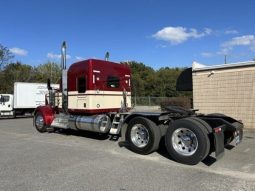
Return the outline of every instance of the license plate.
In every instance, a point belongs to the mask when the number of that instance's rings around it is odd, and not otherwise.
[[[240,137],[238,134],[235,138],[235,144],[237,145],[241,142]]]

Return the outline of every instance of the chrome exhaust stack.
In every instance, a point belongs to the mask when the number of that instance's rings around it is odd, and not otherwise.
[[[61,49],[61,67],[62,71],[64,69],[66,69],[66,44],[65,40],[62,44]]]
[[[62,108],[65,113],[69,112],[68,111],[68,94],[67,81],[67,77],[66,60],[66,42],[64,41],[61,47],[61,61],[62,77]]]

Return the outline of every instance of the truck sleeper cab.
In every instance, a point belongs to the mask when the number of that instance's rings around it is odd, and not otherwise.
[[[118,112],[121,104],[124,104],[123,96],[123,92],[126,92],[126,101],[127,107],[131,108],[131,98],[130,75],[130,69],[127,65],[123,64],[117,64],[112,62],[100,61],[102,60],[89,59],[91,60],[82,61],[71,65],[67,73],[68,77],[68,82],[67,80],[68,88],[68,111],[72,114],[94,114],[110,112]]]

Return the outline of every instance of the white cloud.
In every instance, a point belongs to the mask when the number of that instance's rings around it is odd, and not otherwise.
[[[224,33],[228,35],[231,34],[236,34],[240,33],[236,30],[226,30]]]
[[[188,29],[183,27],[174,27],[170,26],[162,29],[153,35],[153,37],[159,40],[167,41],[171,43],[172,44],[179,44],[184,42],[191,38],[195,38],[195,39],[203,37],[212,33],[212,30],[208,28],[205,28],[203,32],[198,32],[197,29],[192,28]]]
[[[61,57],[61,55],[59,54],[48,53],[47,56],[47,58],[54,59],[60,59]]]
[[[160,45],[156,45],[156,48],[167,48],[167,45],[163,44],[158,44]]]
[[[200,54],[204,57],[210,57],[214,56],[214,54],[210,52],[203,52]]]
[[[248,47],[253,51],[255,51],[255,36],[253,35],[245,35],[243,36],[235,37],[233,38],[229,41],[227,41],[221,44],[221,49],[219,53],[220,54],[225,54],[227,53],[235,47],[240,46],[244,46]]]
[[[85,60],[85,58],[79,56],[75,56],[75,59],[79,61],[81,60]]]
[[[249,48],[251,49],[251,50],[255,52],[255,44]]]
[[[61,59],[61,54],[48,53],[47,56],[47,58],[52,59]],[[69,59],[72,57],[70,55],[66,55],[66,58]]]
[[[231,38],[233,39],[224,43],[223,44],[222,46],[226,47],[241,46],[245,46],[253,44],[255,41],[255,36],[253,35],[247,35],[238,37]]]
[[[14,47],[15,48],[10,48],[10,52],[16,55],[21,56],[26,56],[28,53],[28,51],[20,48]]]
[[[209,28],[205,28],[204,31],[205,36],[206,35],[210,35],[213,31],[213,30]]]
[[[227,48],[221,48],[221,50],[216,53],[219,55],[227,55],[228,54],[230,50]]]

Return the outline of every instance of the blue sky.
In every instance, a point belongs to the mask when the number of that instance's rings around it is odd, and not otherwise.
[[[2,0],[0,8],[1,23],[0,28],[0,43],[9,48],[15,55],[14,61],[18,60],[23,63],[35,66],[50,61],[59,62],[60,46],[63,40],[67,40],[68,48],[68,65],[81,59],[96,58],[100,59],[104,57],[106,51],[110,51],[110,60],[117,62],[133,60],[143,63],[156,69],[163,67],[184,67],[191,66],[193,60],[208,65],[224,63],[224,55],[227,55],[227,62],[238,62],[251,60],[255,58],[255,28],[254,24],[255,12],[255,1],[249,0],[130,0],[37,0]]]

